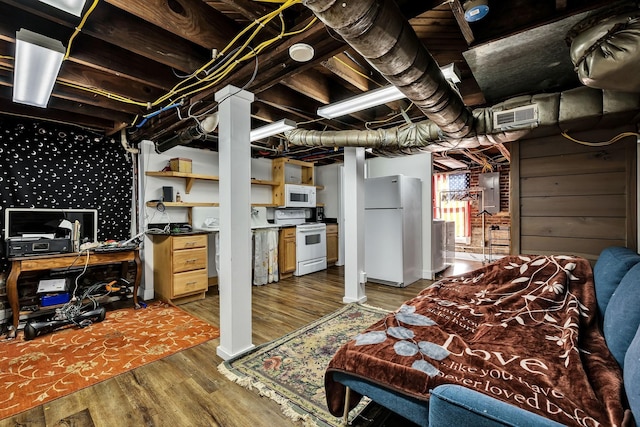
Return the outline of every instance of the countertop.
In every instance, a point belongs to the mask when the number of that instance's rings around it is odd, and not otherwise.
[[[273,224],[268,224],[270,225],[260,226],[253,226],[252,225],[251,230],[269,229],[278,229],[283,227],[281,225]],[[213,226],[215,227],[210,227],[204,228],[194,229],[194,231],[199,230],[202,232],[206,232],[210,233],[219,232],[220,228],[219,226]]]

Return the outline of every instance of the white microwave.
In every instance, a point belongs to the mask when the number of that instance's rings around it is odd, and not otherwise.
[[[294,184],[285,184],[284,196],[285,198],[285,207],[290,208],[309,208],[316,207],[316,190],[315,186],[300,185]]]

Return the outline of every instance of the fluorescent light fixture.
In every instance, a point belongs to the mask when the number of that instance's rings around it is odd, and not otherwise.
[[[297,123],[292,120],[288,119],[284,119],[255,129],[250,132],[250,141],[252,142],[283,132],[297,128]]]
[[[372,90],[345,100],[331,104],[318,108],[317,113],[318,115],[329,119],[338,117],[386,103],[404,98],[406,96],[395,86],[387,86],[379,89]]]
[[[50,97],[65,54],[65,48],[61,42],[25,29],[20,29],[16,34],[16,48],[14,72],[13,101],[19,103],[45,108]]]
[[[72,14],[79,17],[81,14],[85,4],[85,0],[38,0],[41,2],[62,10]]]
[[[387,86],[381,88],[366,92],[348,99],[331,104],[318,108],[317,115],[330,119],[342,116],[369,108],[405,98],[405,95],[395,86]],[[452,83],[460,83],[460,73],[454,63],[440,68],[445,78]]]

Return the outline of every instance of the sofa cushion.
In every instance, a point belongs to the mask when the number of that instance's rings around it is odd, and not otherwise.
[[[640,323],[640,311],[638,307],[640,303],[640,264],[635,264],[624,277],[610,299],[605,312],[603,331],[607,345],[620,366],[624,369],[624,359],[628,348],[635,336]]]
[[[594,277],[596,294],[599,311],[602,316],[605,312],[609,301],[616,288],[629,269],[640,261],[640,255],[633,250],[625,247],[612,246],[604,249],[601,253],[594,267]]]
[[[429,405],[429,427],[471,426],[476,427],[498,427],[507,426],[530,427],[559,427],[563,424],[541,417],[541,416],[470,389],[455,384],[443,384],[432,390]]]
[[[627,351],[624,362],[624,383],[630,407],[635,419],[639,421],[636,424],[640,425],[640,387],[638,386],[640,383],[640,329],[638,329],[632,342]]]

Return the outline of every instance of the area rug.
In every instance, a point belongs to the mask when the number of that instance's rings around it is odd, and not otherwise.
[[[219,329],[177,308],[157,301],[144,309],[126,308],[107,312],[105,320],[82,329],[73,328],[61,330],[37,337],[30,341],[23,341],[21,333],[16,339],[0,342],[0,419],[8,417],[123,373],[219,336]]]
[[[249,352],[220,364],[218,368],[227,378],[274,400],[280,404],[283,412],[293,420],[302,420],[305,426],[339,426],[342,420],[329,414],[326,404],[324,390],[324,372],[333,355],[344,344],[373,323],[386,315],[386,310],[359,304],[349,304],[339,310],[276,340],[257,347]],[[369,403],[364,398],[358,409],[351,413],[352,419]]]

